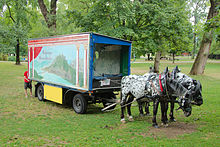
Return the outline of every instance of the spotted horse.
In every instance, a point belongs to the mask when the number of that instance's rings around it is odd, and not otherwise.
[[[159,101],[161,105],[161,119],[162,123],[166,125],[168,123],[167,114],[168,105],[168,101],[172,101],[171,100],[170,96],[174,96],[178,97],[178,103],[180,107],[183,111],[185,115],[186,116],[190,116],[192,111],[191,102],[193,99],[192,92],[196,92],[189,89],[185,88],[183,84],[176,77],[176,79],[172,77],[168,70],[168,68],[166,68],[166,69],[163,73],[159,74],[153,73],[145,74],[144,76],[132,75],[126,76],[122,78],[121,85],[121,122],[125,122],[124,112],[125,110],[125,105],[127,108],[128,116],[130,121],[134,120],[131,114],[131,103],[134,99],[135,97],[138,102],[145,100],[149,102],[153,101],[153,117],[152,121],[154,127],[158,128],[158,125],[156,120],[156,116],[158,109]],[[196,89],[195,86],[194,89]],[[201,96],[200,99],[202,98]]]
[[[199,106],[203,104],[202,93],[202,87],[200,81],[193,79],[185,74],[181,73],[177,65],[170,74],[171,78],[176,80],[180,83],[190,92],[187,93],[191,94],[187,97],[190,97],[191,103],[192,105],[196,105]],[[177,103],[178,103],[176,95],[171,93],[166,93],[167,99],[168,99],[166,104],[165,105],[166,107],[165,111],[166,111],[164,115],[165,115],[166,118],[167,116],[168,103],[170,103],[170,115],[169,113],[170,118],[170,122],[174,122],[176,121],[174,117],[174,104]],[[140,99],[142,100],[138,101],[139,107],[139,111],[141,116],[144,116],[143,107],[144,105],[145,107],[146,116],[147,115],[149,115],[149,109],[150,103],[149,105],[149,100],[144,99]],[[150,72],[145,74],[146,75],[152,73],[150,69]],[[189,116],[191,114],[185,114],[185,116]],[[182,108],[183,107],[179,107],[177,110]],[[168,120],[167,117],[166,120]]]

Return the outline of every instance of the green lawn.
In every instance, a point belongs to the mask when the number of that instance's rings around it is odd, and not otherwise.
[[[199,107],[193,107],[193,111],[191,116],[186,118],[181,111],[175,112],[177,122],[168,124],[170,125],[166,128],[162,126],[158,129],[151,127],[151,116],[141,118],[138,111],[137,104],[131,108],[135,121],[124,124],[120,124],[120,110],[118,105],[115,111],[102,113],[102,104],[90,105],[88,109],[88,114],[80,115],[76,114],[70,107],[57,104],[50,102],[41,102],[36,98],[25,98],[23,87],[23,74],[27,67],[26,64],[18,66],[14,65],[14,63],[0,62],[0,142],[1,146],[220,146],[220,63],[211,63],[207,64],[204,76],[193,76],[193,78],[200,80],[203,87],[203,92],[204,104]],[[152,63],[136,63],[132,65],[132,74],[143,74],[147,72]],[[180,63],[179,66],[182,71],[188,74],[192,64]],[[176,64],[161,63],[160,68],[162,72],[167,65],[172,69]],[[160,125],[160,112],[157,118]]]

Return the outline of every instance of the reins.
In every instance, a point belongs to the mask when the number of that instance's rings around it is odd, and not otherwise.
[[[120,109],[120,108],[109,110],[106,110],[109,108],[120,103],[120,101],[117,102],[112,104],[102,109],[101,111],[110,112],[115,110]],[[131,104],[136,101],[137,101],[137,98],[133,98],[135,99],[131,102],[122,106],[121,107],[121,108],[124,107],[125,107]]]
[[[116,105],[120,103],[120,101],[117,102],[112,104],[102,109],[101,111],[110,112],[115,110],[120,109],[120,108],[109,110],[106,109],[110,109],[109,108]],[[150,81],[152,86],[158,94],[159,96],[160,94],[160,93],[152,81],[151,79]],[[133,101],[122,106],[121,107],[121,108],[124,107],[125,107],[131,104],[136,101],[137,101],[137,98],[136,99],[135,97]],[[162,93],[163,91],[163,90],[161,82],[161,73],[159,76],[159,83],[161,90]],[[165,85],[166,91],[166,93],[168,93],[167,88]],[[140,98],[138,98],[138,99],[142,99]]]

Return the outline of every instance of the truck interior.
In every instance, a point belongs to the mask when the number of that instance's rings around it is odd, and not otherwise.
[[[127,75],[129,70],[128,71],[129,50],[129,46],[123,45],[119,45],[105,44],[95,43],[93,57],[93,73],[94,77],[93,84],[93,88],[104,87],[116,87],[121,85],[119,85],[114,83],[115,80],[117,80],[117,82],[121,81],[122,76]],[[100,84],[100,80],[103,80],[107,78],[111,80],[111,81],[109,85],[108,84],[104,85]]]

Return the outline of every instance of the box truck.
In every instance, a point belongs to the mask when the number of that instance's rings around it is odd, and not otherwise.
[[[82,33],[78,34],[67,35],[43,38],[31,39],[28,42],[28,71],[29,79],[36,82],[35,89],[35,96],[41,101],[47,100],[62,104],[71,104],[75,112],[81,114],[86,112],[88,104],[103,103],[104,107],[108,106],[116,101],[116,95],[120,91],[121,85],[121,79],[122,77],[130,74],[131,43],[132,42],[94,33]]]

